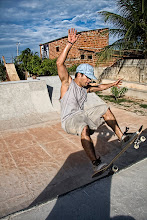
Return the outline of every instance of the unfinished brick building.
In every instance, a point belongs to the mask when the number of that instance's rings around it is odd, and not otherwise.
[[[109,44],[109,36],[108,31],[106,34],[106,29],[95,29],[97,30],[92,30],[80,32],[77,34],[80,34],[78,40],[73,46],[68,55],[68,57],[66,61],[66,67],[70,67],[75,64],[88,63],[92,65],[92,66],[96,66],[97,58],[96,53],[100,51],[101,49]],[[53,59],[58,57],[64,48],[67,42],[67,36],[61,38],[53,40],[43,44],[40,44],[40,56],[42,59],[46,58]],[[102,64],[102,66],[108,66],[108,64]]]

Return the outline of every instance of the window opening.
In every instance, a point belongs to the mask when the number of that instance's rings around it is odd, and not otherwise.
[[[88,55],[88,59],[92,59],[92,55]]]
[[[59,52],[59,46],[56,47],[56,52]]]

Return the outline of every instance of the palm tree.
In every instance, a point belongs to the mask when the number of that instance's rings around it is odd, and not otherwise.
[[[118,40],[106,47],[100,52],[98,54],[99,59],[98,63],[99,62],[110,59],[110,57],[116,56],[120,58],[126,54],[129,55],[134,55],[138,56],[140,55],[143,57],[147,57],[147,1],[143,0],[116,0],[118,8],[119,14],[117,14],[105,11],[98,12],[104,19],[105,22],[108,22],[113,24],[114,28],[108,30],[111,35],[115,37],[116,36],[118,36]]]

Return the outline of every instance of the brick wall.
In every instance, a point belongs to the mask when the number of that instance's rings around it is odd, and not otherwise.
[[[98,30],[93,30],[81,32],[79,33],[80,35],[77,42],[73,45],[68,55],[67,59],[65,63],[67,66],[68,67],[72,66],[73,64],[88,63],[94,66],[95,66],[97,61],[96,52],[100,51],[102,48],[108,45],[109,37],[108,33],[103,33],[107,30],[105,29],[96,29]],[[58,57],[64,48],[67,42],[67,37],[63,37],[63,38],[52,41],[48,43],[49,51],[49,59],[53,59]],[[103,63],[100,65],[104,66],[108,66],[108,64]]]

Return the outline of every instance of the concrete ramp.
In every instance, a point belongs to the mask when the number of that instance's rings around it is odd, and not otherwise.
[[[60,112],[60,104],[59,100],[60,98],[60,94],[61,82],[58,76],[50,76],[48,77],[39,77],[40,80],[45,80],[47,87],[50,99],[50,100],[55,111]]]
[[[5,64],[6,69],[8,76],[9,80],[12,81],[19,81],[20,79],[18,75],[14,64],[12,63],[8,63],[10,64]]]
[[[23,209],[32,207],[87,184],[91,183],[94,180],[90,177],[93,173],[92,166],[85,153],[81,145],[80,137],[68,134],[61,128],[60,117],[60,105],[59,101],[60,95],[60,81],[57,75],[56,77],[44,77],[37,80],[32,80],[2,83],[0,83],[0,172],[0,218]],[[117,138],[112,131],[105,123],[91,136],[95,146],[96,154],[101,155],[104,162],[109,162],[120,148]],[[147,118],[144,116],[139,116],[133,113],[111,106],[112,111],[116,117],[123,132],[126,126],[129,127],[131,132],[135,131],[142,123],[144,127],[143,135],[147,137]],[[147,157],[146,141],[138,150],[131,149],[118,160],[119,165],[119,169],[123,169]],[[88,95],[88,101],[85,107],[91,107],[97,104],[98,97],[92,93]]]
[[[41,77],[35,81],[31,79],[26,81],[12,82],[8,82],[0,83],[0,113],[1,111],[0,118],[0,131],[4,130],[24,127],[52,120],[60,120],[60,100],[59,102],[60,94],[60,90],[61,84],[60,80],[58,76],[54,76],[52,77]],[[96,94],[92,93],[88,95],[88,100],[85,105],[85,109],[95,106],[99,98]]]
[[[44,122],[51,119],[53,120],[59,118],[59,116],[55,111],[50,101],[50,100],[45,81],[37,80],[33,80],[35,81],[26,81],[12,82],[0,83],[0,113],[1,111],[0,118],[0,130],[4,130],[23,127]]]
[[[14,64],[12,63],[6,63],[5,58],[3,55],[2,57],[4,64],[5,68],[6,66],[7,79],[10,81],[19,81],[20,79],[18,75]]]
[[[39,77],[40,80],[45,80],[45,81],[47,85],[48,91],[50,98],[50,100],[55,111],[59,112],[60,114],[60,104],[59,100],[60,98],[60,94],[61,82],[58,76],[52,76],[48,77]],[[98,102],[99,104],[99,97],[94,93],[88,93],[87,96],[87,102],[85,102],[84,108],[86,109],[91,108],[97,105]],[[71,77],[74,79],[74,76]]]

